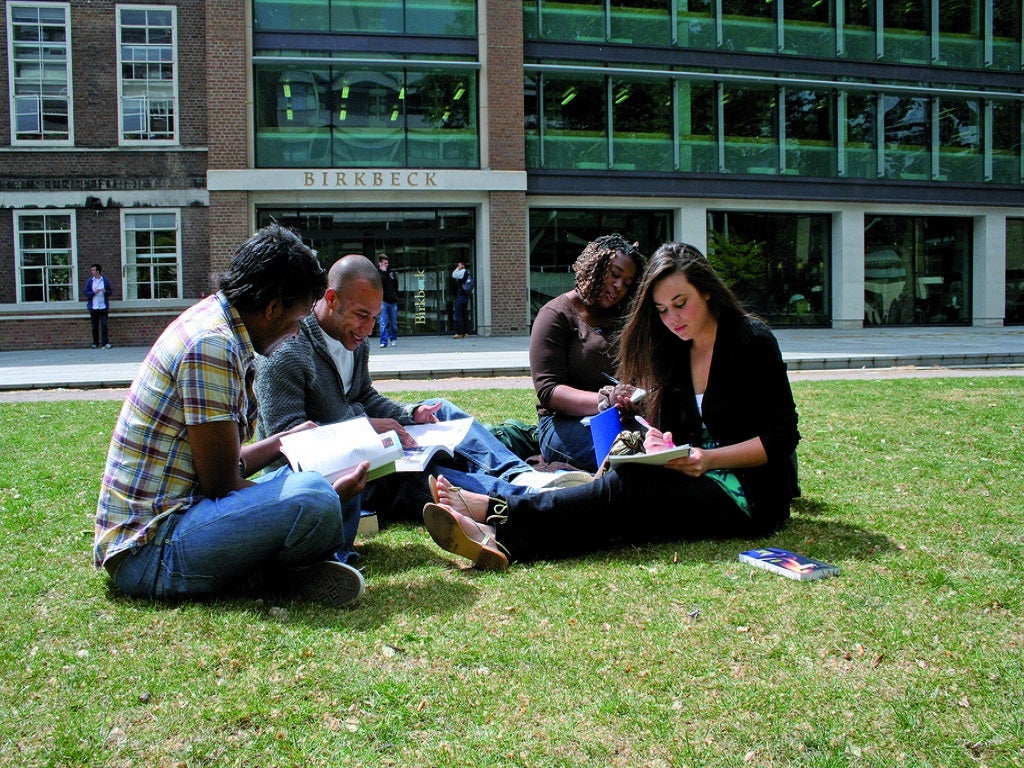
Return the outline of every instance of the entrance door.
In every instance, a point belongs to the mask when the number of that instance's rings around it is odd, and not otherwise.
[[[395,211],[343,209],[299,210],[265,208],[256,213],[262,227],[274,221],[298,232],[309,246],[315,249],[325,269],[345,254],[360,253],[375,262],[380,252],[388,255],[390,268],[399,275],[399,335],[446,335],[454,332],[452,320],[453,286],[450,274],[459,261],[464,261],[475,275],[475,235],[473,209],[410,209]],[[475,311],[471,304],[469,312],[471,328],[475,331]]]

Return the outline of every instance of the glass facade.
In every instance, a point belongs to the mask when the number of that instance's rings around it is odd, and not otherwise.
[[[257,62],[255,73],[256,167],[363,167],[468,168],[479,167],[479,150],[477,70],[471,67],[407,68],[400,62],[372,66],[295,60],[285,63]]]
[[[973,220],[967,218],[875,216],[865,219],[865,326],[877,324],[965,324],[971,319],[971,285]]]
[[[476,32],[476,0],[254,0],[253,5],[255,28],[260,31],[312,32],[440,36],[474,36]]]
[[[1006,280],[1005,323],[1010,324],[1024,324],[1024,219],[1008,219],[1006,235]]]
[[[827,324],[830,319],[831,216],[818,214],[763,214],[747,212],[712,212],[708,213],[708,258],[725,281],[747,308],[774,326],[810,326]]]
[[[316,250],[322,264],[328,269],[338,258],[350,253],[360,253],[372,259],[382,252],[389,256],[390,268],[399,274],[399,335],[422,335],[453,334],[452,308],[454,296],[450,275],[458,262],[463,261],[474,275],[478,275],[475,254],[475,214],[470,208],[435,208],[391,210],[261,208],[257,212],[258,226],[262,227],[275,221],[300,233],[306,243]],[[475,312],[471,298],[470,321],[475,331]]]
[[[552,208],[531,208],[529,212],[530,272],[530,293],[531,323],[540,308],[552,298],[571,289],[576,284],[572,266],[588,242],[601,235],[618,233],[631,242],[636,242],[641,252],[648,256],[663,243],[672,239],[672,215],[671,211]]]
[[[615,43],[789,55],[815,58],[1013,71],[1022,70],[1020,0],[964,0],[960,3],[936,0],[788,0],[784,3],[759,0],[524,0],[524,26],[527,39],[559,41]]]
[[[849,178],[970,183],[1021,183],[1024,178],[1021,149],[1022,100],[951,93],[947,89],[886,91],[884,86],[800,83],[794,79],[764,77],[720,79],[699,73],[619,74],[607,67],[601,74],[588,67],[531,68],[528,63],[525,90],[527,169],[634,170],[805,176],[811,178]]]

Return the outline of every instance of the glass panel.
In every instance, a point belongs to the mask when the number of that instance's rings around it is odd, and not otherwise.
[[[823,325],[828,323],[831,310],[828,267],[831,260],[831,218],[827,215],[801,214],[762,214],[735,212],[709,212],[709,259],[723,279],[746,306],[774,326]]]
[[[171,141],[175,139],[175,81],[174,15],[168,10],[121,8],[119,18],[120,41],[119,56],[122,100],[121,105],[121,123],[122,139],[130,141],[158,140]]]
[[[563,79],[553,76],[544,76],[544,121],[543,168],[606,169],[609,163],[607,133],[605,78],[589,76],[567,76]]]
[[[836,51],[835,21],[833,9],[833,0],[786,0],[783,6],[784,12],[784,43],[783,52],[798,55],[819,58],[825,57],[832,58]]]
[[[958,100],[942,97],[939,101],[939,179],[960,182],[979,182],[983,180],[984,173],[981,141],[982,135],[981,110],[980,101],[975,99]]]
[[[723,47],[731,51],[748,51],[773,53],[777,52],[775,13],[775,4],[761,0],[737,0],[723,4],[722,30],[723,40]]]
[[[550,1],[546,0],[541,6],[541,35],[542,39],[561,40],[574,40],[604,42],[606,37],[604,4],[603,0],[562,0]]]
[[[71,270],[72,258],[71,216],[67,214],[52,214],[20,216],[16,214],[15,220],[20,291],[19,302],[35,302],[72,301],[75,296]]]
[[[749,87],[726,85],[723,92],[723,113],[725,138],[724,155],[726,171],[737,173],[772,174],[778,173],[778,150],[776,124],[776,94],[774,88],[753,86]]]
[[[922,217],[879,217],[866,217],[865,224],[865,316],[867,321],[888,324],[956,324],[969,322],[970,317],[970,277],[973,222],[966,218]]]
[[[676,10],[677,24],[677,45],[681,47],[690,48],[713,49],[717,47],[716,28],[714,17],[714,5],[712,0],[674,0],[677,6]]]
[[[1021,0],[990,0],[993,11],[993,59],[992,68],[1000,70],[1019,71],[1021,67]]]
[[[610,0],[610,23],[611,33],[609,41],[615,43],[653,45],[663,46],[671,43],[669,11],[669,0]]]
[[[540,308],[552,298],[573,288],[575,284],[572,265],[588,242],[601,235],[619,233],[630,242],[637,242],[642,253],[649,255],[663,243],[672,240],[672,215],[670,211],[636,210],[557,209],[531,208],[529,214],[531,252],[530,257],[530,289],[531,323]]]
[[[677,88],[679,137],[679,163],[681,171],[705,173],[716,173],[719,169],[717,134],[716,129],[717,87],[712,83],[700,82],[678,81]]]
[[[476,0],[406,0],[406,30],[408,34],[452,36],[475,36],[477,31],[476,18]]]
[[[984,37],[982,7],[980,0],[959,0],[959,2],[939,2],[939,59],[936,64],[958,67],[979,68],[983,66],[984,52]]]
[[[541,117],[539,96],[540,76],[529,73],[524,76],[524,125],[525,159],[526,169],[541,168],[539,125]]]
[[[929,16],[930,10],[930,0],[905,0],[894,2],[883,2],[884,44],[883,59],[896,62],[925,64],[930,62]]]
[[[786,89],[785,106],[786,114],[785,173],[805,176],[832,177],[836,175],[835,108],[833,91],[798,91]]]
[[[613,168],[629,170],[643,170],[664,171],[674,167],[672,140],[671,92],[669,81],[634,81],[615,79],[612,83],[612,134]]]
[[[449,70],[423,73],[409,73],[407,94],[408,156],[404,164],[409,167],[464,168],[479,167],[476,72],[453,73]]]
[[[996,182],[1016,184],[1021,182],[1022,176],[1021,137],[1022,133],[1021,107],[1020,102],[992,101],[992,180]]]
[[[330,86],[330,96],[333,107],[330,113],[333,127],[332,162],[335,167],[400,167],[405,165],[405,99],[404,74],[399,71],[379,71],[368,69],[351,69],[335,74]]]
[[[125,242],[125,262],[127,282],[127,298],[138,299],[178,298],[178,282],[179,266],[177,220],[176,213],[126,214],[124,218]]]
[[[257,30],[307,31],[324,31],[330,29],[330,3],[326,0],[254,0],[254,25]]]
[[[1010,324],[1024,324],[1024,219],[1007,219],[1006,242],[1006,284],[1005,323]]]
[[[13,127],[15,141],[66,141],[70,139],[71,122],[69,92],[70,74],[66,9],[62,7],[30,6],[10,6],[11,21],[10,34],[15,42],[11,47],[12,94],[15,116]]]
[[[405,30],[403,0],[344,0],[344,2],[329,2],[330,12],[330,30],[337,32],[359,32],[400,34]]]
[[[845,95],[846,109],[839,122],[840,128],[846,131],[845,152],[845,177],[866,179],[878,177],[876,118],[876,96],[868,94],[850,93]]]
[[[450,274],[458,261],[463,261],[475,272],[475,222],[472,210],[456,209],[411,209],[392,211],[370,210],[310,210],[262,209],[257,212],[260,227],[275,221],[302,233],[305,242],[316,249],[324,266],[329,267],[335,260],[348,253],[361,253],[371,258],[381,252],[388,253],[391,268],[399,274],[399,335],[432,335],[453,333],[453,326],[450,315],[452,302]],[[475,321],[475,311],[471,300],[470,313],[471,322]]]
[[[330,69],[300,69],[259,65],[255,72],[256,162],[258,167],[322,167],[330,165],[331,114],[329,110]]]
[[[928,179],[930,175],[930,138],[931,134],[930,101],[927,97],[913,97],[909,98],[883,95],[885,142],[885,177],[892,179]]]

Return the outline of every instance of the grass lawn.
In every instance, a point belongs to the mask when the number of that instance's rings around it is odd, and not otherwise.
[[[1024,545],[1024,378],[949,378],[872,381],[802,381],[793,385],[801,417],[800,467],[803,490],[790,525],[770,542],[840,565],[842,576],[803,584],[737,562],[737,553],[767,540],[674,544],[613,550],[563,562],[515,565],[506,573],[467,571],[414,526],[390,528],[363,545],[368,592],[354,610],[245,598],[169,606],[128,600],[113,593],[91,563],[92,519],[105,453],[119,402],[60,402],[0,404],[0,625],[0,766],[695,766],[1011,766],[1024,764],[1024,622],[1022,616]],[[531,390],[439,391],[484,421],[533,417]]]

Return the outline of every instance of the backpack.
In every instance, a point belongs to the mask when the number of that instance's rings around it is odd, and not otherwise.
[[[465,278],[460,287],[463,292],[468,295],[472,294],[473,289],[475,284],[473,279],[471,275],[467,274]]]

